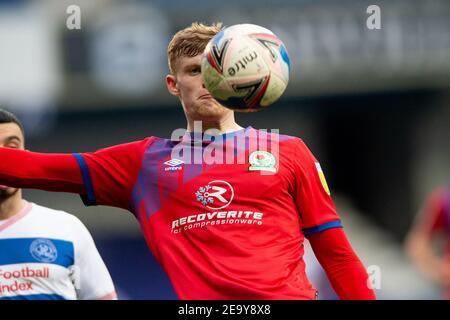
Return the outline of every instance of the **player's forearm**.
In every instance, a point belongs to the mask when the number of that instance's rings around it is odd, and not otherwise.
[[[341,228],[334,228],[312,235],[309,240],[316,256],[324,269],[333,287],[340,299],[351,300],[369,300],[376,299],[375,293],[369,286],[368,275],[363,265],[352,249],[350,244]]]
[[[334,289],[341,300],[375,300],[376,298],[374,291],[369,287],[370,283],[366,270],[360,260],[355,255],[354,259],[349,259],[333,266],[325,268],[329,279]]]
[[[7,148],[0,148],[0,184],[18,188],[29,188],[63,192],[82,193],[84,192],[83,180],[77,162],[73,155],[69,154],[46,154]]]

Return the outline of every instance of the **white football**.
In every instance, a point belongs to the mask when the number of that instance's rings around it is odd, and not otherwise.
[[[214,98],[226,107],[238,111],[249,112],[258,111],[274,103],[284,93],[289,81],[290,60],[286,48],[281,40],[271,31],[261,26],[250,24],[239,24],[225,28],[211,39],[204,51],[201,67],[204,84]]]

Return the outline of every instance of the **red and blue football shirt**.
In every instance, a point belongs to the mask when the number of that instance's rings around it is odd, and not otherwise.
[[[230,134],[218,136],[190,136],[177,140],[150,137],[143,140],[99,150],[93,153],[75,154],[81,170],[86,191],[82,200],[89,205],[109,205],[131,210],[139,221],[149,247],[168,275],[180,299],[314,299],[317,293],[307,278],[303,258],[303,237],[332,228],[341,227],[340,220],[330,196],[320,165],[300,138],[268,133],[249,127]]]

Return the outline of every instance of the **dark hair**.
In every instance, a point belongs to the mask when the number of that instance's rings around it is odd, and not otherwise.
[[[18,125],[21,130],[23,135],[25,136],[25,131],[23,126],[19,119],[12,113],[3,109],[0,108],[0,124],[7,123],[14,123]]]

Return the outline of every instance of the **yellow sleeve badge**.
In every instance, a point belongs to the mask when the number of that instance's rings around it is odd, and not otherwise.
[[[322,186],[327,194],[330,195],[331,195],[330,192],[325,176],[319,163],[317,162],[315,162],[315,165],[319,175]]]

